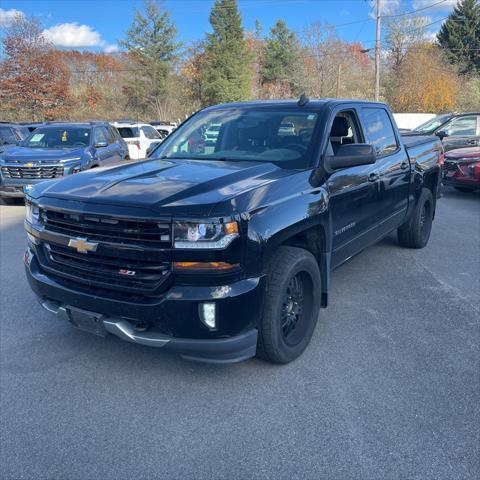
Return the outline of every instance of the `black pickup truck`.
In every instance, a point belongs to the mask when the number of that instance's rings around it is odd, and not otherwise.
[[[309,343],[322,307],[327,307],[330,271],[396,229],[401,246],[420,249],[427,244],[435,212],[440,173],[441,142],[434,136],[401,138],[389,108],[385,104],[346,100],[302,100],[257,102],[220,105],[197,112],[165,140],[147,161],[108,169],[99,169],[36,185],[26,198],[26,227],[29,245],[24,258],[28,281],[44,307],[75,326],[100,335],[111,333],[125,340],[177,352],[185,358],[216,363],[236,362],[258,354],[275,363],[287,363],[301,354]],[[215,142],[205,140],[205,133],[212,124],[219,127]]]

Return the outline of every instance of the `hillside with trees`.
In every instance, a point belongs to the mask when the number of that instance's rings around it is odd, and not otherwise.
[[[211,30],[200,40],[184,46],[178,41],[177,28],[167,10],[150,0],[141,11],[137,11],[121,43],[122,52],[114,54],[56,49],[42,34],[42,27],[38,19],[19,16],[5,28],[1,39],[0,76],[1,120],[69,119],[73,120],[133,118],[145,119],[181,119],[202,107],[217,103],[251,99],[297,97],[303,92],[312,97],[344,97],[372,99],[374,78],[373,50],[360,43],[343,41],[334,26],[315,22],[298,31],[290,29],[285,19],[279,19],[266,33],[257,20],[254,31],[245,31],[236,0],[215,0],[209,18]],[[444,23],[434,41],[427,41],[427,21],[421,17],[405,17],[385,23],[382,41],[381,97],[397,112],[441,112],[453,110],[472,110],[480,108],[480,6],[476,0],[461,0]]]

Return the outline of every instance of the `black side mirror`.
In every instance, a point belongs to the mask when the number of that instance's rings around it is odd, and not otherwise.
[[[95,143],[94,147],[97,148],[104,148],[108,146],[108,142],[104,141],[99,142]]]
[[[334,156],[329,156],[328,165],[331,169],[338,169],[363,165],[374,164],[376,160],[376,154],[372,145],[368,144],[346,144],[340,146],[337,152]]]
[[[441,139],[442,139],[449,136],[449,134],[448,130],[441,130],[437,132],[436,135],[437,136]]]

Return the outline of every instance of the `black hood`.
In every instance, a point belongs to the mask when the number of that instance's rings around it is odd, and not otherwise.
[[[271,163],[186,160],[152,160],[119,167],[93,170],[70,176],[58,181],[42,183],[34,187],[30,195],[34,197],[51,197],[91,203],[150,208],[165,211],[180,210],[194,214],[200,205],[203,214],[207,215],[216,204],[275,180],[291,174],[295,171],[282,169]]]

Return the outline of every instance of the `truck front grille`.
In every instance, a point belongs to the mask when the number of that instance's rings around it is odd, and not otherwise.
[[[147,220],[127,219],[103,216],[62,212],[42,209],[40,213],[42,223],[46,230],[74,237],[78,236],[101,242],[126,245],[140,246],[150,248],[171,248],[171,222],[158,222]]]
[[[90,287],[94,293],[96,288],[101,288],[105,290],[122,291],[131,294],[154,295],[162,291],[165,287],[165,283],[171,270],[170,262],[162,261],[149,261],[134,259],[126,259],[94,253],[82,254],[70,248],[61,246],[52,243],[42,244],[44,260],[41,265],[47,272],[75,283]]]
[[[2,174],[5,178],[20,179],[52,179],[62,177],[64,173],[63,167],[59,166],[37,166],[33,167],[19,166],[4,166],[1,168]]]
[[[163,222],[158,221],[74,213],[40,208],[40,222],[44,227],[45,232],[53,235],[38,248],[40,265],[44,271],[70,286],[75,285],[94,294],[100,292],[110,292],[113,297],[122,291],[125,298],[144,296],[155,296],[167,289],[171,276],[171,220]],[[74,239],[85,239],[98,244],[95,251],[81,252],[67,244],[64,236]],[[63,235],[56,242],[55,234]]]

